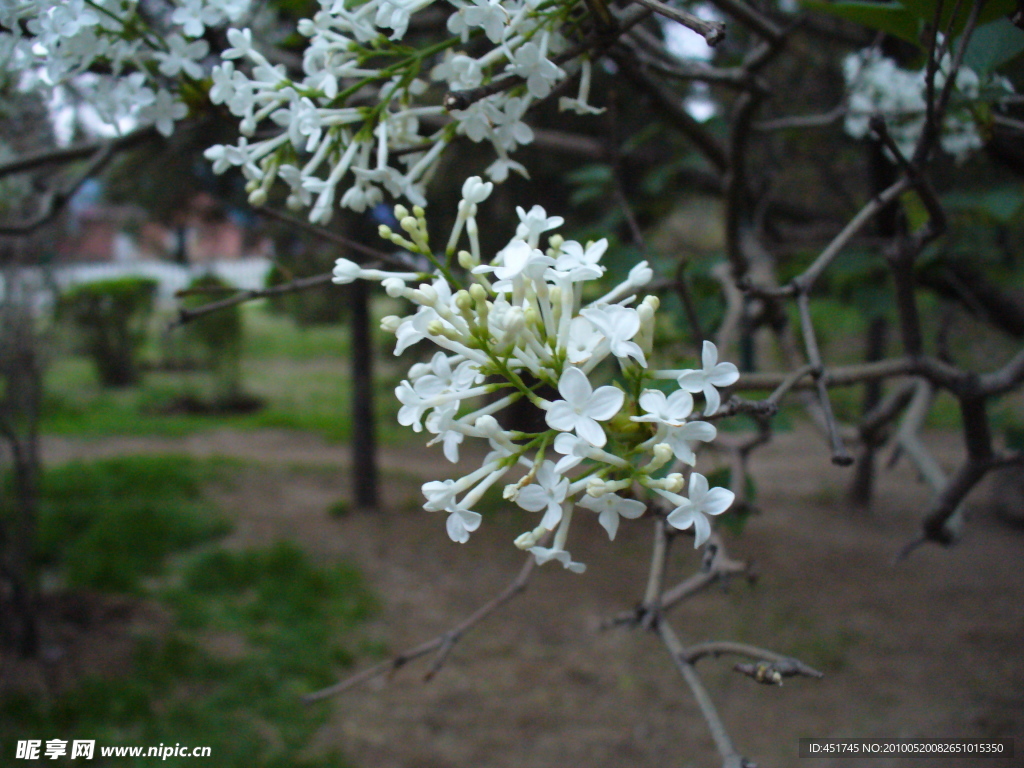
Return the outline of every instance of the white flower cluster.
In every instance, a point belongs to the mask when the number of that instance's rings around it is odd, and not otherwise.
[[[561,98],[561,108],[586,113],[599,111],[586,104],[590,85],[590,61],[575,59],[560,67],[550,59],[568,46],[560,30],[568,23],[573,4],[523,0],[449,0],[447,28],[454,36],[415,48],[403,42],[413,16],[434,0],[370,0],[356,5],[342,0],[320,0],[321,11],[297,27],[310,41],[303,54],[303,78],[295,81],[254,47],[250,30],[228,30],[231,48],[223,53],[224,62],[214,70],[210,97],[240,118],[241,138],[235,146],[217,145],[206,151],[217,172],[239,166],[247,179],[251,203],[262,205],[274,180],[281,179],[289,186],[288,206],[296,210],[309,207],[311,222],[327,223],[336,204],[359,212],[383,200],[383,192],[425,206],[424,190],[445,147],[458,135],[491,143],[498,156],[486,172],[493,181],[503,181],[511,170],[526,175],[526,169],[508,155],[534,137],[522,118],[532,103],[549,95],[554,87],[576,69],[581,71],[578,98]],[[506,76],[511,87],[467,103],[450,102],[446,108],[436,88],[432,93],[425,75],[453,92],[466,91]],[[477,57],[467,51],[487,49]]]
[[[574,572],[585,569],[565,548],[575,506],[595,512],[610,538],[614,538],[621,518],[641,517],[647,506],[631,495],[650,491],[663,497],[674,506],[667,522],[680,529],[694,527],[696,547],[710,535],[708,516],[720,514],[732,504],[732,491],[709,487],[705,477],[691,471],[686,495],[684,474],[674,471],[673,460],[692,467],[696,460],[694,445],[716,438],[716,427],[693,416],[694,393],[703,393],[705,416],[715,414],[721,401],[718,389],[735,383],[739,373],[732,363],[718,363],[716,346],[705,341],[701,369],[649,370],[658,298],[650,294],[638,302],[638,293],[653,277],[646,261],[633,268],[624,282],[596,300],[583,304],[583,287],[606,272],[600,261],[608,245],[606,240],[584,244],[549,234],[545,251],[540,238],[564,222],[538,207],[518,210],[520,221],[514,238],[487,264],[481,262],[477,233],[477,205],[490,195],[493,185],[474,176],[465,182],[456,220],[446,251],[449,263],[465,230],[470,249],[457,252],[458,263],[467,271],[467,287],[462,287],[447,265],[432,256],[423,209],[395,208],[405,236],[382,226],[381,235],[407,250],[427,256],[438,268],[432,275],[364,269],[350,260],[338,259],[333,282],[345,284],[358,279],[380,280],[389,296],[406,298],[418,307],[410,317],[386,317],[381,325],[397,336],[396,355],[418,341],[429,340],[440,348],[429,363],[416,363],[395,392],[402,405],[397,420],[417,431],[428,430],[453,463],[466,437],[489,441],[490,450],[481,467],[461,478],[425,483],[426,510],[446,512],[449,538],[464,543],[482,522],[474,508],[485,492],[519,464],[526,474],[504,488],[504,497],[529,511],[543,513],[538,526],[516,538],[516,545],[533,553],[540,564],[555,559]],[[537,434],[502,429],[494,415],[522,397],[543,411],[548,429]],[[617,360],[618,382],[595,387],[590,378],[610,373],[600,365],[611,358]],[[671,394],[647,386],[655,380],[677,383]],[[561,399],[547,400],[537,392],[555,388]],[[550,546],[540,545],[550,531],[555,533]],[[482,395],[491,395],[490,403],[478,404]]]
[[[862,138],[869,133],[871,117],[877,114],[885,117],[891,135],[902,153],[909,158],[916,146],[926,121],[926,70],[913,71],[902,69],[891,59],[884,57],[878,49],[872,48],[848,55],[843,64],[848,96],[845,130],[853,138]],[[940,142],[943,149],[960,161],[984,145],[973,112],[980,100],[992,99],[1002,93],[1013,92],[1012,84],[1005,78],[993,74],[983,80],[970,67],[960,66],[953,87],[953,99],[943,121]],[[951,58],[947,52],[940,63],[935,79],[935,88],[941,90],[951,67]]]
[[[188,107],[180,98],[179,84],[184,77],[199,80],[205,75],[201,62],[210,50],[207,41],[200,39],[206,28],[240,20],[248,11],[250,0],[182,0],[170,13],[142,18],[138,13],[138,0],[64,0],[56,3],[45,0],[0,0],[0,70],[15,78],[17,87],[51,93],[68,85],[105,125],[116,131],[129,124],[153,124],[166,137],[174,131],[174,123],[188,115]]]

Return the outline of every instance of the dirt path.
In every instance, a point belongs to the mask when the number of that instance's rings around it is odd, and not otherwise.
[[[797,738],[827,736],[899,737],[922,736],[1017,737],[1017,750],[1024,750],[1024,568],[1020,568],[1024,537],[978,512],[961,544],[953,549],[924,548],[894,567],[892,554],[916,533],[916,516],[928,494],[905,466],[883,475],[875,511],[869,516],[851,514],[840,501],[845,472],[832,467],[809,433],[799,431],[778,437],[753,466],[762,513],[729,542],[733,556],[756,559],[759,579],[754,588],[739,583],[701,595],[673,614],[672,622],[688,643],[718,638],[751,642],[800,657],[828,673],[825,681],[788,680],[782,688],[762,687],[732,672],[726,660],[700,662],[707,685],[740,748],[764,766],[905,768],[909,766],[1021,766],[1024,760],[891,761],[797,760]],[[337,744],[363,768],[520,768],[718,765],[718,760],[695,705],[655,638],[631,631],[599,629],[604,617],[633,605],[642,590],[649,532],[642,521],[623,525],[614,544],[588,519],[574,527],[573,553],[590,567],[581,577],[550,566],[539,571],[530,589],[457,647],[443,672],[428,685],[420,679],[425,666],[412,665],[386,684],[351,692],[328,704],[334,714],[311,748]],[[230,542],[241,547],[289,537],[323,560],[344,556],[362,567],[384,606],[367,635],[398,651],[442,631],[501,589],[522,561],[509,542],[532,519],[513,512],[494,515],[465,547],[447,541],[443,517],[416,509],[419,482],[453,474],[438,452],[417,447],[383,451],[385,512],[332,519],[324,511],[347,491],[348,450],[297,433],[223,431],[179,439],[46,440],[46,461],[154,452],[225,455],[261,462],[216,494],[222,507],[237,520]],[[670,578],[682,579],[699,567],[695,553],[681,545],[673,554]],[[949,467],[957,445],[938,434],[928,440]]]

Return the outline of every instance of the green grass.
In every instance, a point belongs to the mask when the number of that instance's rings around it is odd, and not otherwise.
[[[10,694],[0,699],[0,754],[11,756],[15,739],[94,739],[97,744],[94,766],[144,766],[155,758],[101,758],[98,746],[176,744],[211,747],[212,763],[221,768],[341,767],[347,764],[338,753],[314,751],[308,746],[328,715],[328,707],[306,707],[300,697],[332,682],[353,660],[353,648],[363,648],[357,626],[374,612],[376,604],[357,571],[346,565],[319,566],[293,544],[279,543],[267,548],[230,550],[210,542],[229,527],[203,496],[211,482],[229,482],[238,465],[220,461],[202,463],[179,457],[134,457],[66,465],[46,473],[40,550],[57,583],[132,593],[163,608],[170,622],[136,639],[133,657],[124,669],[102,676],[85,671],[72,687],[58,695]],[[171,757],[159,763],[168,766],[191,765],[195,760]],[[75,765],[66,757],[53,765]]]
[[[83,356],[69,354],[54,358],[46,373],[42,427],[43,433],[68,436],[95,437],[118,435],[175,437],[225,427],[241,429],[282,428],[314,432],[334,442],[351,439],[351,399],[348,330],[342,326],[299,328],[290,320],[253,307],[247,308],[243,380],[244,391],[263,400],[264,409],[250,414],[195,414],[168,412],[168,406],[184,397],[211,400],[217,384],[211,372],[148,370],[139,386],[118,390],[100,388],[92,363]],[[378,423],[381,439],[386,441],[404,438],[404,431],[394,423],[399,404],[387,394],[394,385],[395,367],[389,356],[379,354],[376,380]],[[152,361],[159,357],[153,345],[147,353]]]
[[[230,529],[227,522],[202,501],[201,486],[225,466],[224,462],[203,462],[176,456],[146,457],[134,456],[87,463],[73,462],[44,471],[41,508],[38,521],[37,554],[43,567],[58,568],[66,586],[124,592],[139,592],[141,578],[159,572],[165,558],[173,552],[222,536]]]

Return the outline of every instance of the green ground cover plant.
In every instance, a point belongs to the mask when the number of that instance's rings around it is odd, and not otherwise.
[[[376,603],[356,570],[344,564],[318,565],[292,543],[280,542],[264,548],[228,549],[215,542],[231,528],[203,493],[213,482],[229,482],[238,464],[220,460],[200,462],[189,457],[134,457],[71,463],[47,471],[40,525],[40,557],[53,579],[84,601],[98,589],[152,606],[168,620],[136,637],[129,665],[113,674],[83,670],[80,678],[60,691],[0,691],[0,744],[27,738],[95,739],[98,745],[136,745],[179,744],[209,746],[217,768],[317,766],[340,768],[348,764],[338,752],[314,753],[307,747],[328,712],[306,709],[299,697],[335,679],[338,670],[353,663],[348,647],[359,624],[373,613]],[[126,766],[149,764],[154,758],[103,758],[97,751],[92,764]],[[189,759],[169,757],[161,765],[184,765]],[[52,764],[73,765],[66,756]]]

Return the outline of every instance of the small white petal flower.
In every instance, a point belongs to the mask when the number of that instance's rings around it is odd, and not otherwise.
[[[709,416],[717,412],[720,402],[720,395],[715,387],[726,387],[735,383],[739,378],[738,368],[732,363],[728,362],[718,363],[718,354],[716,346],[710,341],[705,340],[702,349],[702,370],[684,370],[678,377],[679,386],[689,392],[703,392],[706,402],[704,415]]]
[[[446,523],[446,531],[453,542],[464,543],[469,540],[469,534],[478,529],[483,518],[479,513],[455,507],[448,510],[449,514]]]
[[[562,503],[565,499],[568,492],[569,480],[556,473],[554,463],[550,461],[544,461],[536,474],[536,482],[528,485],[520,489],[515,502],[525,510],[538,512],[544,509],[545,513],[539,526],[551,530],[559,523],[562,517]]]
[[[586,569],[586,565],[579,562],[572,561],[570,553],[563,549],[551,548],[546,548],[535,546],[528,550],[535,558],[537,564],[542,565],[552,560],[554,560],[562,563],[563,567],[575,573],[583,573]]]
[[[693,442],[712,442],[718,434],[715,426],[707,422],[699,421],[693,421],[679,426],[669,426],[660,440],[669,445],[677,459],[691,466],[696,464],[696,456],[693,449]]]
[[[599,522],[607,531],[610,540],[614,540],[618,529],[620,517],[635,519],[643,515],[647,507],[640,501],[629,499],[625,499],[613,493],[606,493],[597,498],[586,494],[578,504],[583,507],[599,513]]]
[[[631,340],[640,329],[640,319],[636,309],[615,305],[589,308],[582,310],[580,314],[592,323],[609,342],[611,353],[620,358],[632,357],[646,368],[646,359],[640,346]]]
[[[735,497],[734,493],[727,489],[718,487],[710,489],[707,479],[701,474],[695,472],[690,475],[689,492],[689,499],[668,491],[654,489],[657,493],[677,506],[669,515],[667,520],[673,527],[684,530],[693,526],[695,533],[695,549],[704,543],[710,535],[711,529],[707,516],[714,516],[725,512],[731,505]]]
[[[693,409],[693,396],[688,392],[682,389],[674,392],[669,396],[658,390],[644,390],[639,399],[639,404],[647,413],[642,416],[632,416],[631,420],[639,422],[651,422],[675,426],[683,426]]]
[[[547,424],[554,429],[566,432],[572,431],[596,447],[603,447],[607,441],[607,437],[598,422],[610,420],[622,407],[625,393],[613,386],[603,386],[594,391],[585,373],[578,368],[569,367],[563,373],[559,381],[558,390],[564,399],[551,404],[545,416]]]

